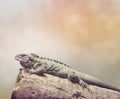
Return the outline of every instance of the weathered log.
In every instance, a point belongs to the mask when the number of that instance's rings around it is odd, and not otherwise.
[[[24,70],[20,70],[20,72],[17,78],[16,82],[15,87],[11,96],[11,99],[120,99],[120,92],[115,91],[103,88],[98,87],[96,86],[88,85],[88,88],[85,88],[80,85],[81,84],[71,82],[67,79],[60,78],[52,75],[46,74],[40,76],[33,74],[26,73]]]

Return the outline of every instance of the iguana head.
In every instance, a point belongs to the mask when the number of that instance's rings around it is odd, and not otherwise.
[[[21,65],[25,68],[30,68],[37,62],[37,58],[38,58],[40,57],[34,54],[18,54],[20,55],[16,55],[15,58],[15,59],[19,61]]]

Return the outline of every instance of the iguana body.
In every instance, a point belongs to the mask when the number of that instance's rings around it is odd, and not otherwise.
[[[99,80],[93,77],[83,73],[79,72],[75,70],[74,70],[67,65],[60,62],[56,60],[48,59],[49,58],[40,57],[34,54],[19,54],[21,55],[16,55],[15,59],[19,61],[20,61],[20,63],[24,68],[26,71],[32,74],[43,75],[41,74],[46,73],[56,76],[63,78],[66,78],[73,82],[80,83],[81,80],[88,84],[98,86],[104,88],[110,89],[112,90],[119,91],[120,93],[120,89],[114,87],[110,85],[106,84]]]

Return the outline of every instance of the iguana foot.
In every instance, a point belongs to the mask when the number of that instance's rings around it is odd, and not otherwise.
[[[79,83],[83,88],[87,88],[88,86],[89,85],[82,80],[80,80]]]
[[[93,93],[89,85],[82,80],[80,80],[79,83],[82,87],[83,89],[87,89],[90,93]]]

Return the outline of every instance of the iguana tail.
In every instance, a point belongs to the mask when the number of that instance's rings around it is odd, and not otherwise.
[[[120,89],[105,83],[99,80],[94,77],[91,76],[87,74],[82,73],[78,76],[80,76],[80,80],[81,79],[85,82],[91,85],[97,86],[100,87],[109,89],[120,92]]]

